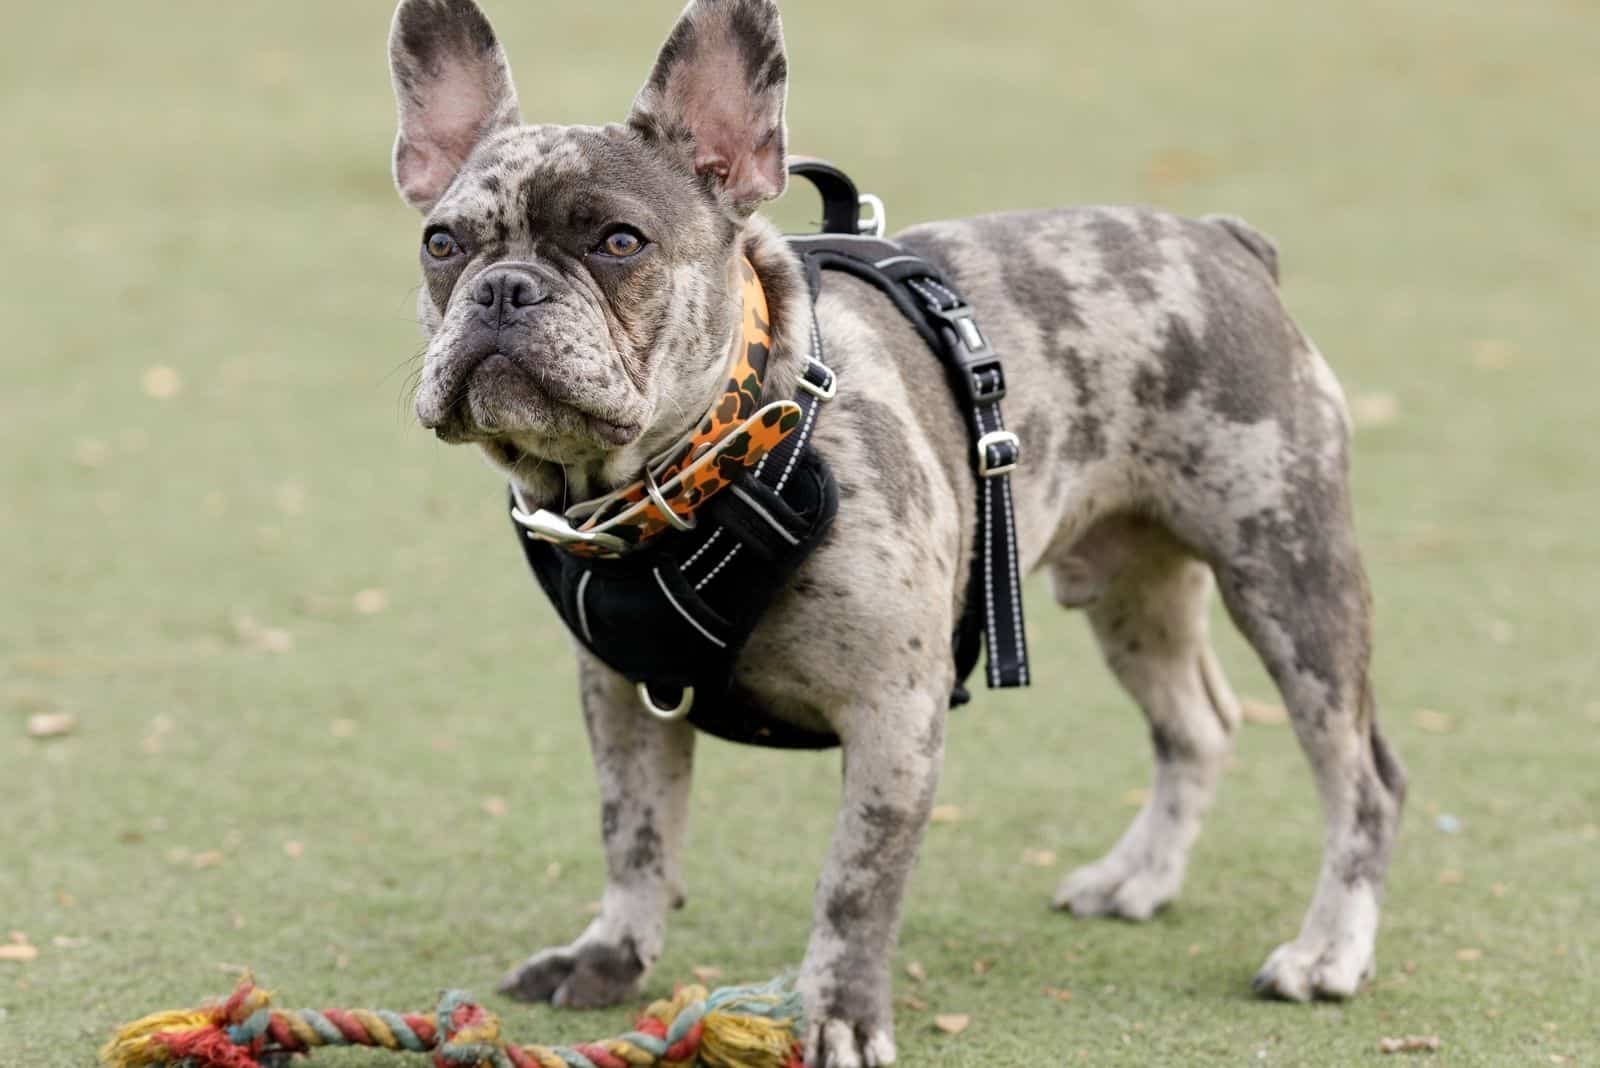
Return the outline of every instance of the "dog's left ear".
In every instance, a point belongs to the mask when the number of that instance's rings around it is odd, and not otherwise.
[[[764,202],[782,195],[787,183],[785,113],[788,70],[780,15],[773,0],[691,0],[660,52],[651,75],[634,102],[629,124],[647,137],[685,146],[691,154],[695,172],[712,181],[725,208],[738,220],[749,216]]]

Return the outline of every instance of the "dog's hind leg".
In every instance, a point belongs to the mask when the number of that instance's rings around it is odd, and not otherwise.
[[[1164,532],[1143,524],[1121,523],[1111,535],[1091,535],[1087,556],[1068,557],[1057,569],[1057,591],[1070,603],[1071,577],[1063,572],[1082,566],[1114,566],[1087,612],[1106,661],[1148,719],[1156,764],[1151,794],[1123,836],[1105,857],[1070,874],[1058,888],[1054,904],[1081,916],[1108,915],[1143,921],[1178,894],[1188,858],[1227,761],[1239,715],[1236,702],[1210,646],[1206,613],[1213,585],[1210,569],[1187,553]],[[1112,562],[1092,544],[1109,536],[1117,539]]]
[[[1356,542],[1342,463],[1313,463],[1304,452],[1286,473],[1284,497],[1275,506],[1236,518],[1231,551],[1216,569],[1221,593],[1234,619],[1263,660],[1285,700],[1296,734],[1312,766],[1325,818],[1324,856],[1314,896],[1298,937],[1272,952],[1254,981],[1258,992],[1290,1000],[1349,997],[1375,970],[1374,950],[1381,894],[1404,798],[1405,772],[1379,732],[1369,674],[1371,647],[1371,600]]]

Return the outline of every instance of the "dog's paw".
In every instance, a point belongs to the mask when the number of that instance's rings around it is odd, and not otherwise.
[[[1303,939],[1280,946],[1272,952],[1252,982],[1253,990],[1260,996],[1296,1002],[1306,1002],[1314,999],[1343,1000],[1352,997],[1363,983],[1375,974],[1375,957],[1369,948],[1363,951],[1349,939],[1325,943],[1319,940],[1308,942]]]
[[[1137,921],[1148,920],[1162,907],[1175,898],[1181,886],[1183,871],[1179,866],[1156,864],[1137,865],[1125,862],[1119,855],[1114,854],[1096,863],[1079,868],[1061,881],[1053,900],[1054,907],[1080,917],[1108,916]]]
[[[581,941],[568,947],[551,948],[534,955],[508,973],[497,987],[502,994],[527,1002],[547,1002],[558,1007],[588,1009],[609,1007],[632,997],[638,992],[646,970],[632,939],[625,937],[618,943]]]
[[[833,1017],[808,1025],[805,1061],[807,1068],[880,1068],[896,1063],[896,1050],[892,1034],[886,1030],[869,1028]]]

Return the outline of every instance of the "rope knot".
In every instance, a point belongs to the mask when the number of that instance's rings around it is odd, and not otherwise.
[[[436,1015],[441,1042],[434,1059],[437,1065],[458,1068],[479,1068],[483,1066],[496,1066],[505,1061],[501,1038],[499,1017],[474,1002],[463,991],[448,991],[441,999]]]

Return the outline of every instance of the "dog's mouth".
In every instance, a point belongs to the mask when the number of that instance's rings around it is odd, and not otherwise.
[[[461,375],[444,405],[419,395],[418,419],[442,441],[452,444],[479,444],[557,462],[631,444],[645,433],[645,420],[630,413],[604,408],[587,398],[571,395],[558,380],[542,381],[505,354],[494,351]]]

